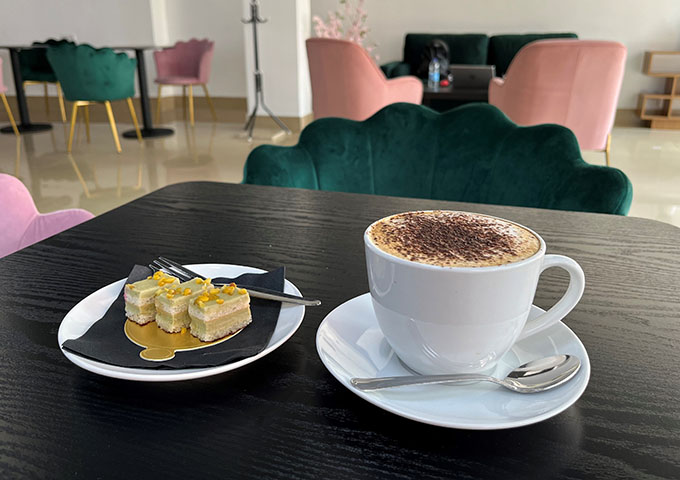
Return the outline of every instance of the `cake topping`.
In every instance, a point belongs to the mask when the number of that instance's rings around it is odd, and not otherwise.
[[[205,290],[192,302],[196,305],[202,308],[206,302],[213,301],[217,304],[221,305],[225,303],[225,298],[219,295],[224,295],[233,296],[237,289],[235,282],[228,285],[225,285],[221,288],[212,288],[208,290]],[[238,293],[242,295],[247,294],[246,289],[238,289]]]
[[[183,292],[183,296],[187,296],[191,294],[192,292],[191,288],[185,288]]]
[[[203,280],[199,278],[196,278],[195,281],[195,283],[199,285],[203,283]]]

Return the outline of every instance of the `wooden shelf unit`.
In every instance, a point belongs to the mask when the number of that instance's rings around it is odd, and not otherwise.
[[[645,55],[645,59],[643,72],[649,76],[660,78],[666,78],[666,93],[641,93],[639,103],[639,115],[641,119],[649,121],[650,128],[669,129],[680,129],[680,66],[679,71],[667,72],[652,72],[652,65],[655,56],[677,56],[680,61],[680,51],[648,51]],[[661,101],[661,109],[653,112],[648,110],[647,105],[647,100],[654,100]],[[673,104],[674,100],[678,100],[678,114],[673,115]]]

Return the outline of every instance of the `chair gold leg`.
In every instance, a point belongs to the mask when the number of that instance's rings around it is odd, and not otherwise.
[[[137,118],[136,113],[133,102],[131,98],[127,98],[127,102],[130,112],[136,133],[138,139],[140,143],[143,142],[143,138],[140,131]]]
[[[62,118],[62,122],[65,123],[67,122],[67,119],[65,111],[65,107],[62,90],[61,87],[60,82],[56,82],[57,94],[60,107],[61,116]]]
[[[115,122],[110,101],[105,101],[104,103],[106,108],[113,136],[117,151],[119,154],[122,151]]]
[[[67,152],[70,153],[72,152],[72,147],[75,129],[76,119],[77,119],[78,103],[74,101],[72,112],[71,124],[68,142],[67,145]]]
[[[48,83],[47,82],[43,82],[44,92],[44,96],[46,111],[47,117],[49,121],[50,110],[49,105],[48,87]]]
[[[17,126],[6,97],[5,93],[1,93],[3,103],[13,130],[16,136],[20,136]]]
[[[194,127],[194,107],[193,90],[193,86],[189,84],[188,88],[189,94],[189,107],[190,125]]]
[[[85,123],[86,131],[87,142],[90,143],[91,141],[90,131],[89,110],[89,105],[85,105],[84,110],[84,119]]]
[[[182,97],[183,117],[186,122],[187,115],[186,114],[186,86],[183,85],[182,88]]]
[[[156,112],[156,117],[155,122],[160,125],[161,111],[161,96],[162,84],[159,84],[158,87],[157,105]]]
[[[610,160],[611,140],[611,133],[609,133],[607,137],[607,141],[605,149],[605,153],[606,163],[607,166],[610,166]]]
[[[15,167],[15,171],[14,176],[18,178],[19,176],[20,165],[21,159],[21,138],[20,136],[16,136],[16,150]]]
[[[213,122],[217,122],[217,118],[215,109],[211,98],[208,92],[208,90],[206,84],[202,84],[202,85],[205,95],[207,101],[212,114]]]

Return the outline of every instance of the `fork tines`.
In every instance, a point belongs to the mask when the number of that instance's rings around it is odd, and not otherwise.
[[[163,256],[159,256],[157,260],[160,264],[165,265],[172,268],[176,271],[182,272],[183,274],[192,278],[199,277],[204,279],[205,277],[185,267],[180,263]]]
[[[149,267],[157,270],[159,269],[178,277],[180,280],[184,282],[196,277],[203,277],[179,265],[171,263],[162,257],[158,257],[160,258],[153,260]]]

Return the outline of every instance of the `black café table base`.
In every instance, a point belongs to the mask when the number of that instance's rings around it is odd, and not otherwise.
[[[21,134],[35,133],[45,131],[52,129],[52,125],[48,123],[31,123],[21,72],[19,57],[19,51],[23,49],[38,48],[45,48],[38,46],[0,46],[9,51],[18,110],[18,119],[17,128]],[[0,128],[1,133],[14,135],[14,129],[11,125]]]
[[[53,128],[51,124],[43,123],[31,123],[29,124],[17,124],[17,128],[20,133],[34,133],[49,130]],[[13,126],[8,126],[0,128],[0,133],[10,134],[14,134]]]
[[[148,138],[169,136],[175,133],[173,129],[167,128],[154,128],[148,129],[143,127],[140,131],[143,138]],[[135,130],[129,130],[122,133],[122,137],[129,139],[137,139],[137,135]]]
[[[131,46],[129,47],[112,47],[115,49],[134,49],[137,60],[137,68],[143,128],[139,129],[143,138],[149,138],[169,136],[174,134],[174,130],[167,128],[154,128],[151,115],[150,102],[148,92],[147,79],[145,67],[144,52],[147,49],[157,48],[153,46]],[[127,139],[137,139],[136,131],[133,129],[122,133],[122,136]]]

